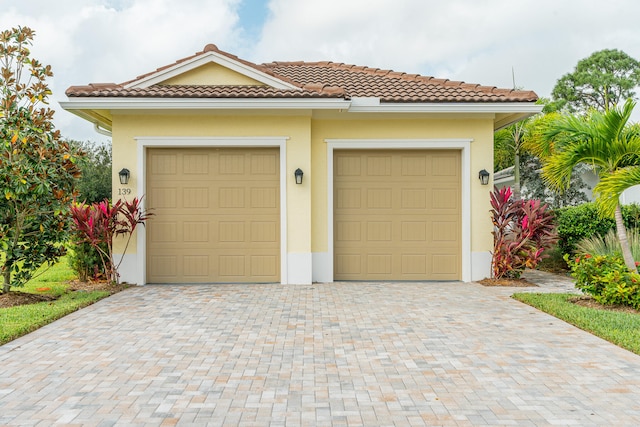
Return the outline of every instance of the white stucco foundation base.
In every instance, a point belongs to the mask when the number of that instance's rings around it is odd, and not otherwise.
[[[333,281],[333,261],[329,252],[317,252],[315,253],[289,253],[287,261],[288,268],[286,278],[283,276],[282,284],[299,284],[324,283]],[[126,254],[119,268],[120,282],[139,285],[144,285],[143,260],[139,260],[137,254]],[[471,252],[471,271],[470,278],[463,277],[462,281],[475,281],[491,277],[491,252],[487,251]],[[118,263],[122,256],[121,254],[115,254],[115,259]]]
[[[320,283],[333,282],[333,264],[331,259],[331,255],[327,252],[316,252],[312,254],[313,265],[312,278],[313,282]]]
[[[140,281],[139,275],[139,271],[138,258],[137,254],[125,254],[122,260],[123,254],[114,254],[114,259],[117,264],[122,259],[118,272],[120,276],[119,279],[121,283],[124,283],[140,285],[145,284]]]
[[[288,259],[287,261],[288,269],[286,281],[283,276],[282,283],[295,285],[300,284],[312,284],[312,253],[287,253]]]
[[[481,252],[472,252],[471,255],[471,281],[475,281],[480,280],[491,277],[491,266],[492,256],[491,252],[487,251],[483,251]]]

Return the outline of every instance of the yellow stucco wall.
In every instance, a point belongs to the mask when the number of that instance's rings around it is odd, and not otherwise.
[[[220,65],[213,63],[209,63],[164,81],[160,84],[173,85],[259,85],[263,85],[263,83],[229,69]]]
[[[310,133],[310,118],[302,116],[271,116],[267,117],[239,116],[180,115],[173,116],[154,115],[116,115],[113,122],[113,198],[118,200],[121,189],[130,188],[134,194],[138,186],[137,155],[137,146],[136,137],[253,137],[287,137],[287,164],[280,167],[286,168],[288,235],[287,248],[289,252],[311,252],[311,173],[305,173],[304,185],[296,185],[293,180],[293,173],[298,167],[307,172],[311,170]],[[119,184],[117,173],[123,166],[131,170],[131,179],[126,187]],[[128,254],[136,253],[136,236],[134,236],[127,250]],[[122,239],[117,239],[114,251],[119,252],[124,248]]]
[[[471,251],[490,251],[492,246],[489,195],[492,185],[481,186],[477,178],[478,171],[482,169],[493,170],[492,146],[493,142],[493,123],[491,118],[471,119],[453,119],[423,118],[382,120],[378,117],[374,119],[312,119],[308,116],[277,115],[263,116],[234,115],[216,116],[202,114],[190,115],[183,113],[175,115],[113,115],[113,177],[114,200],[119,197],[119,192],[123,187],[118,183],[117,173],[123,166],[131,170],[131,179],[128,186],[134,193],[138,187],[137,154],[136,137],[195,137],[282,136],[287,137],[287,164],[280,167],[286,168],[288,239],[287,250],[294,253],[328,252],[327,231],[327,151],[325,139],[472,139],[470,155],[471,227]],[[297,167],[304,171],[304,185],[295,185],[292,174]],[[135,235],[126,253],[136,253]],[[116,241],[116,253],[123,249],[123,238]]]
[[[477,179],[477,172],[482,169],[493,170],[493,123],[490,118],[478,119],[406,119],[384,120],[378,118],[367,120],[314,120],[312,124],[312,143],[314,191],[312,197],[313,217],[312,252],[324,252],[328,251],[327,232],[327,152],[325,139],[472,139],[470,156],[471,226],[471,251],[486,251],[492,248],[491,222],[488,213],[490,208],[489,195],[492,185],[482,186]]]

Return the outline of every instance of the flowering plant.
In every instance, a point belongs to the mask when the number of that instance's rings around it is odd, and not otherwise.
[[[592,295],[595,300],[603,304],[614,305],[627,305],[640,310],[640,275],[631,271],[627,268],[621,255],[604,255],[592,256],[587,254],[581,257],[571,258],[568,254],[564,257],[571,270],[571,274],[576,280],[576,287],[586,293]]]

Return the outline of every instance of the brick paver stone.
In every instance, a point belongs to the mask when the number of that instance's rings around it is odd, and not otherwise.
[[[334,425],[339,426],[451,426],[640,425],[640,357],[509,298],[514,289],[484,287],[474,283],[339,283],[308,285],[182,285],[134,287],[0,347],[0,425],[185,426],[199,425],[290,426]]]

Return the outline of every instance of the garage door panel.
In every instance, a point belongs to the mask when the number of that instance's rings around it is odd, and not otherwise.
[[[336,280],[458,280],[461,275],[461,201],[460,154],[456,151],[405,150],[335,150],[334,155],[334,275]]]
[[[177,158],[173,154],[169,153],[151,153],[148,157],[148,163],[147,167],[148,173],[160,176],[164,175],[165,176],[175,175],[177,172]]]
[[[182,170],[185,175],[209,175],[210,171],[210,161],[209,156],[205,155],[201,153],[202,154],[182,154]]]
[[[166,208],[173,209],[178,207],[178,192],[177,188],[173,187],[162,187],[158,188],[153,188],[148,191],[148,199],[154,199],[154,209],[161,209]]]
[[[206,242],[210,240],[210,226],[209,222],[203,221],[193,221],[185,220],[182,225],[183,225],[183,241],[186,243],[202,243]]]
[[[251,255],[250,260],[251,276],[257,277],[268,278],[272,280],[276,277],[279,267],[279,261],[277,257],[272,255]]]
[[[172,278],[177,275],[178,267],[178,257],[175,255],[155,255],[151,257],[151,261],[156,265],[155,271],[154,272],[157,277],[162,278]]]
[[[367,273],[373,277],[380,276],[380,275],[389,276],[392,272],[392,263],[393,255],[389,253],[383,253],[381,254],[367,254],[366,259],[367,269]]]
[[[405,254],[407,253],[401,255],[401,261],[402,275],[406,277],[408,275],[419,275],[423,277],[427,274],[428,270],[427,255],[425,254]]]
[[[226,148],[175,149],[156,148],[148,150],[147,204],[154,212],[154,220],[147,223],[147,275],[149,283],[272,282],[280,282],[280,200],[279,153],[277,148]],[[170,168],[172,173],[166,173],[165,168]]]
[[[374,156],[368,156],[366,160],[367,168],[367,176],[372,177],[387,177],[391,176],[392,172],[392,157],[388,155],[376,155]]]
[[[252,187],[250,190],[250,202],[249,204],[252,209],[276,209],[279,205],[279,201],[277,196],[278,192],[278,189],[271,187]]]
[[[403,155],[401,158],[402,166],[401,171],[401,175],[404,177],[422,176],[423,177],[427,175],[427,160],[426,156],[421,155],[419,156],[415,155],[411,156],[407,155]]]
[[[183,269],[185,272],[185,277],[198,278],[205,280],[210,276],[210,257],[207,255],[184,255],[183,258]]]
[[[267,153],[263,154],[251,154],[250,158],[251,174],[252,176],[257,177],[263,176],[265,178],[271,178],[278,173],[279,155],[276,153]]]
[[[335,262],[335,274],[344,278],[347,280],[351,279],[356,280],[362,275],[362,255],[359,253],[345,253],[348,251],[342,251],[340,254],[336,255]]]
[[[210,200],[209,189],[206,187],[191,187],[185,186],[182,190],[182,207],[186,209],[206,209],[210,208]]]
[[[440,178],[445,177],[449,178],[459,176],[459,171],[460,163],[458,155],[434,155],[432,158],[432,177],[436,182]]]

